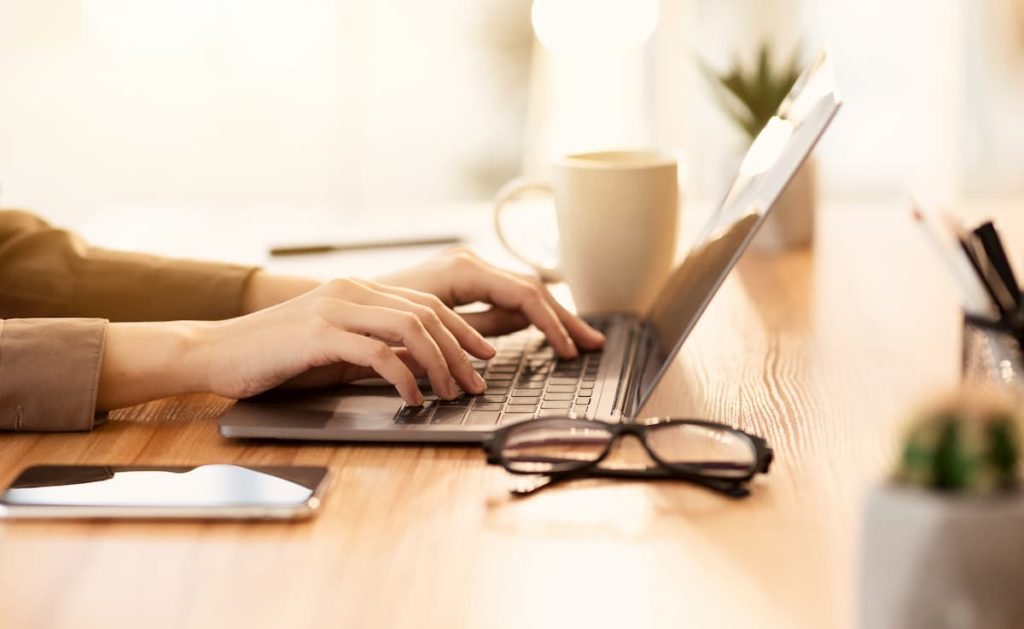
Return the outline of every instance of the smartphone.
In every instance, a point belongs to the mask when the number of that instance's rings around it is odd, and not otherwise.
[[[257,519],[288,520],[309,518],[318,511],[329,477],[328,469],[321,467],[273,466],[247,466],[228,464],[190,466],[166,466],[41,465],[25,468],[0,497],[0,517],[43,519],[95,518],[126,519]]]

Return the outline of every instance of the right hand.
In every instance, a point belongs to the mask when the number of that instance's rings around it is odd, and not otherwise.
[[[237,318],[206,324],[198,345],[203,356],[208,382],[207,390],[231,398],[245,398],[278,386],[321,386],[378,376],[393,384],[407,404],[420,405],[424,400],[415,378],[426,375],[435,394],[447,400],[458,396],[461,390],[481,394],[487,385],[470,363],[466,352],[484,360],[493,357],[495,350],[472,326],[433,295],[355,279],[335,279],[289,301]]]

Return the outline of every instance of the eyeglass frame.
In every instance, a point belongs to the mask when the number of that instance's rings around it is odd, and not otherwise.
[[[552,484],[579,478],[606,478],[686,481],[734,498],[746,497],[750,491],[744,486],[757,475],[767,473],[774,458],[774,451],[764,438],[724,424],[707,420],[663,417],[643,422],[614,423],[601,420],[566,416],[531,419],[497,429],[483,444],[488,464],[499,465],[511,474],[547,477],[547,482],[532,488],[511,490],[514,495],[527,495]],[[584,461],[579,467],[548,472],[514,469],[502,454],[509,435],[518,429],[536,426],[540,423],[554,420],[571,420],[581,425],[590,424],[608,432],[610,437],[603,451],[592,461]],[[673,424],[696,426],[724,431],[748,440],[754,447],[755,461],[749,473],[733,477],[715,476],[692,471],[692,465],[668,463],[660,458],[650,446],[646,437],[649,429]],[[650,458],[658,466],[643,468],[603,468],[599,465],[609,456],[614,446],[629,434],[636,437]]]

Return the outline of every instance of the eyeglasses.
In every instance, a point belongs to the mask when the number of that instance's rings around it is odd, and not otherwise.
[[[689,419],[658,419],[644,423],[615,424],[596,420],[557,417],[531,420],[507,426],[495,431],[484,444],[488,463],[502,466],[510,473],[522,475],[538,475],[539,482],[511,490],[514,495],[527,495],[558,482],[587,477],[683,480],[735,498],[750,495],[746,485],[757,473],[767,473],[774,453],[763,438],[715,422]],[[644,467],[605,467],[600,465],[612,451],[614,445],[628,434],[638,439],[655,465]]]

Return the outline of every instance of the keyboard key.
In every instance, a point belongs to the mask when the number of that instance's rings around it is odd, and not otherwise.
[[[534,419],[533,418],[533,413],[506,412],[502,414],[499,424],[506,425]]]
[[[404,424],[428,424],[435,409],[436,402],[426,402],[421,406],[404,406],[397,414],[395,418],[395,423]]]
[[[482,402],[493,403],[504,403],[508,398],[504,395],[484,395],[477,399]]]
[[[514,390],[516,391],[525,390],[539,390],[544,388],[544,382],[540,381],[538,382],[527,382],[517,383]]]
[[[491,373],[496,374],[500,373],[513,374],[518,370],[518,364],[499,364],[497,365],[492,365],[488,367],[488,372]]]
[[[510,388],[508,385],[504,385],[492,386],[488,385],[488,386],[484,392],[485,395],[505,395],[509,393]]]
[[[483,425],[495,425],[499,417],[500,413],[495,411],[485,411],[471,410],[466,416],[464,424]]]
[[[493,403],[483,402],[477,401],[473,407],[474,410],[485,411],[500,411],[503,405],[500,403]]]
[[[555,385],[571,385],[575,386],[577,383],[577,379],[573,378],[562,378],[552,377],[549,381],[550,384]]]
[[[431,420],[430,424],[461,425],[466,412],[466,408],[448,407],[443,407],[436,410]]]
[[[537,409],[536,402],[532,404],[510,404],[505,408],[506,412],[517,413],[532,413]]]
[[[545,410],[552,409],[569,409],[573,406],[571,401],[544,401],[540,407]]]
[[[522,390],[518,389],[514,389],[511,394],[512,399],[523,398],[534,398],[539,399],[541,392],[539,389],[528,389]]]
[[[537,416],[538,418],[557,417],[567,417],[570,413],[566,410],[562,410],[551,409],[547,410],[542,410],[538,412]]]
[[[540,374],[532,374],[524,373],[519,376],[518,379],[519,382],[545,382],[549,379],[546,375]]]
[[[569,393],[549,392],[544,395],[544,401],[572,401],[575,397],[573,393]]]
[[[575,393],[577,389],[576,389],[575,385],[549,385],[546,390],[551,393]]]
[[[581,416],[585,415],[589,407],[590,406],[583,404],[585,405],[577,405],[573,407],[574,414]]]
[[[436,404],[439,407],[460,407],[464,408],[468,406],[471,400],[470,397],[463,395],[451,400],[446,400],[442,399],[437,401]]]

